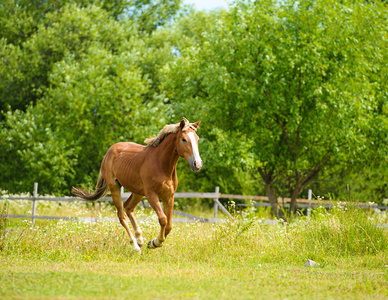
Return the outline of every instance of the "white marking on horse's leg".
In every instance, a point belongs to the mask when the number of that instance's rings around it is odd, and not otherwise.
[[[139,252],[140,253],[141,251],[139,245],[138,245],[136,240],[129,227],[126,217],[122,208],[122,207],[118,209],[118,217],[121,224],[125,229],[129,237],[130,243],[134,243],[133,244],[135,251]]]
[[[137,242],[137,240],[133,235],[130,230],[128,231],[130,242],[131,243],[133,243],[134,250],[139,253],[141,253],[141,249]]]
[[[134,246],[134,250],[140,254],[141,253],[141,249],[137,243],[136,240],[134,240],[133,245]]]
[[[193,132],[189,132],[188,135],[191,141],[191,145],[192,145],[194,159],[195,163],[195,167],[199,169],[202,167],[202,161],[200,157],[198,148],[195,137]]]
[[[154,249],[162,246],[162,242],[159,241],[158,238],[156,238],[154,239],[149,242],[147,247],[151,249]]]
[[[158,238],[156,238],[153,240],[153,244],[157,247],[160,247],[162,245],[162,241],[161,243]]]
[[[142,232],[140,229],[137,231],[135,231],[135,234],[136,240],[139,246],[142,247],[144,243],[144,241],[142,236]]]
[[[139,246],[142,247],[144,243],[142,236],[142,232],[137,222],[135,217],[133,207],[132,209],[130,205],[129,208],[126,201],[125,205],[126,212],[129,219],[132,225],[135,234],[136,240]],[[133,195],[133,193],[130,198],[127,201],[130,200]],[[130,204],[132,203],[127,203]]]
[[[161,230],[158,236],[159,237],[157,237],[149,242],[148,244],[148,248],[154,249],[155,248],[161,247],[165,239],[165,225]]]

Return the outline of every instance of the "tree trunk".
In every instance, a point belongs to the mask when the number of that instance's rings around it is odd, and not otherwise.
[[[283,211],[278,204],[278,200],[273,188],[272,183],[273,185],[273,179],[274,167],[268,170],[259,167],[258,170],[265,184],[266,189],[270,204],[272,209],[275,214],[276,218],[280,218],[286,221],[288,221],[287,220]]]
[[[292,191],[291,195],[290,210],[290,215],[292,214],[296,214],[297,210],[297,199],[298,195],[302,192],[303,188],[315,178],[319,172],[321,168],[321,163],[317,163],[311,171],[307,173],[304,177],[298,172],[296,172],[296,176],[295,178],[296,180],[295,187]]]
[[[290,214],[294,214],[296,213],[298,208],[297,203],[297,198],[300,192],[301,192],[301,188],[299,184],[297,184],[295,188],[292,192],[291,196],[290,209]]]
[[[283,211],[279,206],[277,197],[274,192],[273,189],[272,185],[270,183],[266,183],[265,185],[270,204],[271,204],[271,207],[274,212],[276,217],[284,220],[287,221],[287,220]]]

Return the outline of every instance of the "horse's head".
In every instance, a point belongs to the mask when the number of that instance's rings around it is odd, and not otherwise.
[[[184,118],[179,125],[178,137],[177,142],[177,149],[178,155],[187,161],[190,165],[193,171],[199,171],[202,167],[202,161],[199,154],[198,145],[199,136],[195,133],[201,121],[201,120],[195,123],[190,123]]]

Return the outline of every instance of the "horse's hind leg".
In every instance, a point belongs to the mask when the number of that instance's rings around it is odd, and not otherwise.
[[[117,209],[118,215],[119,220],[121,224],[125,229],[129,235],[130,243],[134,243],[133,244],[135,251],[139,252],[140,254],[141,250],[134,237],[130,230],[123,207],[122,203],[121,198],[120,186],[116,183],[114,184],[109,185],[109,189],[110,189],[113,202]]]
[[[139,246],[142,247],[144,243],[143,237],[142,236],[142,232],[135,218],[134,211],[135,208],[138,203],[142,200],[143,196],[132,193],[130,197],[128,198],[124,204],[124,207],[127,214],[134,229],[136,239]]]

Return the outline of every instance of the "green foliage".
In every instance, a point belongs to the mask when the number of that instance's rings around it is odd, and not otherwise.
[[[48,76],[55,62],[61,61],[66,53],[71,53],[80,58],[90,45],[97,42],[111,51],[117,51],[121,44],[128,40],[139,31],[146,30],[148,34],[171,19],[180,7],[180,1],[157,1],[151,5],[155,8],[149,16],[145,15],[151,3],[147,1],[107,0],[88,0],[78,1],[64,0],[42,1],[24,1],[10,0],[0,7],[0,55],[5,58],[0,61],[0,76],[5,79],[0,82],[0,111],[21,109],[25,110],[31,102],[34,103],[42,97],[42,90],[48,85]],[[128,11],[136,11],[136,17],[131,15]]]
[[[39,181],[41,193],[67,194],[71,185],[81,183],[94,184],[102,157],[110,144],[125,140],[140,142],[157,133],[164,124],[176,122],[183,117],[193,120],[204,119],[199,130],[201,155],[205,165],[200,173],[189,172],[185,162],[178,163],[179,191],[212,191],[219,185],[223,193],[260,194],[274,192],[273,196],[296,197],[310,186],[321,194],[343,194],[342,190],[349,183],[354,191],[354,197],[380,202],[387,197],[386,183],[388,127],[387,86],[388,46],[386,4],[328,0],[279,2],[268,0],[234,2],[227,11],[199,12],[185,7],[180,0],[157,1],[119,0],[58,0],[40,1],[6,0],[0,7],[0,112],[0,137],[1,189],[17,192],[30,191],[33,181]]]
[[[78,1],[69,0],[3,0],[0,9],[0,36],[7,38],[8,42],[16,45],[20,45],[29,38],[31,34],[35,32],[39,23],[44,20],[47,14],[62,11],[69,3],[80,8],[86,8],[89,6],[96,5],[107,11],[111,16],[117,19],[124,14],[129,5],[129,0],[76,0]]]
[[[367,166],[357,172],[350,172],[346,174],[341,179],[345,188],[348,183],[350,189],[349,194],[344,188],[341,192],[343,197],[348,194],[351,199],[355,199],[359,201],[366,202],[373,202],[385,205],[387,205],[388,193],[388,173],[386,165],[384,163],[378,166]]]
[[[36,32],[24,44],[23,51],[4,43],[4,51],[22,53],[20,61],[28,71],[23,75],[24,79],[17,82],[26,86],[25,91],[13,86],[14,90],[23,95],[18,95],[25,103],[28,98],[35,98],[34,103],[28,106],[25,112],[18,110],[8,112],[0,134],[4,143],[0,144],[2,165],[4,169],[2,173],[2,188],[11,192],[30,191],[33,181],[39,181],[41,193],[69,194],[71,185],[82,183],[90,183],[96,180],[101,161],[107,149],[113,144],[120,141],[134,141],[141,142],[159,130],[164,124],[163,116],[159,116],[161,101],[149,91],[152,81],[144,65],[141,53],[147,49],[138,38],[137,33],[129,21],[116,22],[104,10],[95,6],[80,8],[72,5],[64,7],[60,12],[48,13]],[[6,94],[12,84],[16,84],[17,79],[11,71],[10,82],[4,84]],[[158,49],[154,46],[154,53],[158,54]]]
[[[195,173],[187,172],[187,167],[183,162],[178,164],[179,182],[178,190],[183,191],[191,190],[194,191],[213,191],[215,186],[219,186],[224,193],[257,193],[257,187],[249,178],[247,181],[245,170],[232,164],[226,149],[218,155],[217,152],[226,145],[221,139],[229,139],[226,135],[222,136],[215,144],[213,139],[209,139],[209,132],[212,130],[213,122],[212,116],[197,107],[207,104],[200,99],[196,99],[202,103],[194,103],[188,94],[178,99],[174,96],[176,91],[165,87],[171,80],[179,82],[184,79],[185,74],[176,74],[169,78],[166,77],[169,67],[164,65],[160,77],[161,88],[166,98],[168,119],[172,122],[182,117],[186,117],[190,120],[197,120],[202,118],[204,122],[201,123],[198,133],[200,137],[199,146],[204,165],[200,173]],[[203,47],[206,40],[206,35],[226,12],[221,10],[208,13],[192,11],[187,15],[183,16],[174,22],[170,27],[163,30],[163,33],[171,46],[176,59],[170,61],[172,65],[180,64],[180,61],[190,49]],[[212,205],[208,200],[204,199],[202,202]],[[243,176],[234,176],[236,172]],[[249,189],[248,186],[249,180],[251,184]],[[229,149],[231,153],[234,149]],[[233,152],[231,156],[236,155]]]
[[[164,25],[173,19],[175,15],[179,12],[182,4],[182,0],[130,0],[129,3],[128,15],[130,19],[131,19],[137,23],[140,31],[146,33],[150,33],[159,27]]]
[[[2,166],[2,171],[0,177],[2,181],[2,189],[15,193],[21,191],[26,192],[31,191],[34,182],[39,182],[42,193],[48,193],[53,188],[57,189],[60,194],[67,184],[66,182],[75,176],[72,167],[76,160],[77,154],[74,149],[70,148],[62,141],[58,140],[58,134],[54,132],[49,127],[41,126],[44,125],[45,114],[35,115],[33,109],[29,109],[25,114],[17,110],[14,114],[8,113],[7,118],[6,126],[0,133],[1,140],[4,141],[0,144],[1,154],[0,159]]]
[[[209,171],[213,176],[222,166],[231,165],[236,169],[251,173],[252,180],[261,177],[263,183],[276,188],[279,196],[296,196],[320,173],[335,166],[347,166],[373,156],[372,138],[379,140],[379,150],[387,140],[386,113],[380,114],[380,120],[384,120],[382,130],[377,129],[375,117],[379,104],[386,108],[387,98],[380,86],[387,84],[378,79],[386,68],[386,38],[380,39],[376,37],[387,35],[380,24],[386,24],[386,12],[384,4],[344,3],[329,0],[315,1],[287,1],[278,6],[277,2],[265,0],[253,3],[247,2],[238,3],[208,31],[201,34],[204,40],[201,46],[189,46],[181,51],[181,56],[165,68],[164,88],[172,104],[172,109],[178,115],[185,111],[191,111],[198,115],[206,116],[205,138],[214,148],[205,149],[205,155],[216,167]],[[380,157],[386,165],[386,153]]]
[[[73,56],[68,56],[61,62],[56,64],[50,77],[50,88],[46,91],[45,96],[37,105],[29,107],[26,113],[18,112],[8,114],[6,136],[8,153],[4,158],[9,160],[9,152],[13,152],[14,161],[20,163],[25,168],[20,182],[15,181],[6,188],[11,191],[23,190],[24,184],[29,188],[33,181],[39,181],[42,194],[53,190],[60,193],[69,193],[70,183],[75,184],[79,182],[92,182],[97,178],[101,161],[108,147],[116,142],[129,140],[141,142],[145,135],[149,135],[153,127],[147,123],[153,118],[145,116],[158,107],[156,103],[153,107],[142,104],[142,94],[148,85],[141,78],[141,72],[136,69],[129,53],[118,55],[112,55],[96,47],[91,47],[83,60],[77,62]],[[8,172],[18,172],[19,166],[9,165]]]
[[[6,79],[0,84],[1,109],[5,110],[9,105],[11,110],[21,109],[25,110],[30,103],[34,103],[42,97],[43,91],[48,85],[48,77],[55,63],[62,60],[66,53],[72,53],[76,58],[81,58],[90,46],[95,43],[99,43],[111,51],[115,51],[128,37],[131,31],[126,30],[105,11],[97,6],[91,6],[87,8],[80,8],[74,5],[67,5],[58,11],[50,12],[44,15],[44,19],[40,21],[35,32],[19,47],[4,43],[3,48],[7,59],[2,62],[1,74]]]
[[[27,1],[21,1],[5,0],[0,7],[0,36],[2,39],[6,39],[8,43],[15,45],[19,45],[23,43],[36,29],[38,21],[34,17],[26,8]],[[24,6],[22,2],[24,2]]]

